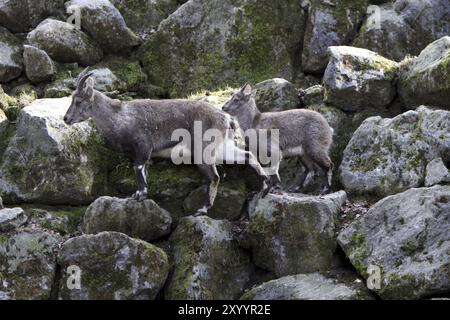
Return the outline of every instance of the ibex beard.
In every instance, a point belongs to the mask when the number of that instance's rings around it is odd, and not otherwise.
[[[154,157],[173,158],[173,152],[179,151],[189,147],[185,140],[173,139],[182,132],[188,133],[196,139],[194,130],[196,122],[200,122],[206,134],[212,135],[209,139],[214,141],[208,143],[202,140],[201,146],[190,150],[195,154],[207,150],[208,160],[196,164],[201,173],[207,178],[208,182],[204,205],[194,215],[205,215],[212,207],[216,198],[220,177],[217,170],[217,163],[244,162],[250,165],[262,179],[261,196],[265,197],[271,188],[270,179],[253,154],[236,146],[234,132],[238,125],[228,114],[205,102],[185,100],[136,100],[128,102],[112,99],[94,89],[94,77],[87,67],[79,76],[76,82],[76,88],[72,96],[72,102],[64,118],[64,122],[69,125],[81,122],[92,118],[109,148],[127,155],[133,162],[138,186],[137,192],[131,196],[136,200],[142,201],[148,197],[147,170],[147,163]],[[232,154],[232,159],[226,158]]]

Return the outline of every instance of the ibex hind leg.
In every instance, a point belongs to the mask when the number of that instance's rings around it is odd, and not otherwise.
[[[270,191],[272,187],[272,179],[267,174],[260,164],[255,156],[251,152],[245,151],[235,146],[235,152],[237,159],[238,163],[244,163],[249,165],[256,171],[259,176],[263,178],[263,185],[260,192],[262,198],[266,197]]]
[[[333,164],[330,158],[326,152],[322,151],[317,154],[318,155],[314,157],[314,162],[321,168],[326,178],[325,186],[322,188],[321,193],[322,194],[328,193],[331,189],[332,179]]]
[[[207,187],[207,192],[205,196],[204,207],[198,210],[193,216],[201,216],[206,215],[213,206],[217,195],[218,187],[220,181],[220,177],[218,173],[217,169],[215,165],[210,165],[202,164],[197,166],[201,172],[207,178],[209,183]]]
[[[300,178],[299,184],[297,188],[297,192],[299,190],[305,191],[310,182],[313,177],[315,172],[315,169],[314,162],[305,154],[299,156],[299,158],[304,168],[305,169]]]

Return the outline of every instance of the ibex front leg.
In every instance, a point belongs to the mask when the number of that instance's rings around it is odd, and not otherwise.
[[[136,175],[138,186],[136,193],[131,197],[135,200],[140,201],[147,199],[148,195],[148,187],[146,173],[146,159],[143,157],[138,157],[134,162],[134,170]]]

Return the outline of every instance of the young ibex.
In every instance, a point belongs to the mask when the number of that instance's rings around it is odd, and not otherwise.
[[[237,119],[241,128],[244,132],[250,129],[255,129],[257,133],[262,130],[268,130],[279,129],[279,138],[276,142],[271,141],[271,150],[277,150],[280,155],[275,162],[270,164],[271,168],[271,176],[273,185],[279,185],[281,181],[278,173],[280,162],[283,157],[291,157],[298,156],[305,168],[305,172],[300,179],[300,188],[307,185],[318,167],[324,172],[327,178],[327,182],[321,192],[326,192],[331,188],[331,183],[333,164],[328,154],[332,141],[333,130],[322,115],[313,111],[301,109],[278,112],[272,112],[262,113],[258,110],[255,100],[252,95],[252,90],[251,86],[247,84],[239,91],[223,106],[223,110]]]
[[[132,197],[140,202],[148,197],[146,174],[146,165],[151,157],[171,157],[171,148],[178,147],[184,151],[192,152],[191,145],[179,145],[184,142],[171,140],[174,130],[186,130],[193,137],[194,124],[200,122],[203,130],[213,129],[220,134],[220,138],[213,141],[212,148],[213,159],[206,163],[197,164],[199,169],[209,182],[204,207],[198,210],[196,215],[204,215],[213,206],[220,178],[215,163],[229,163],[230,159],[224,159],[229,155],[234,155],[232,160],[250,164],[264,180],[262,193],[264,197],[269,190],[270,179],[266,174],[255,157],[250,153],[236,147],[233,134],[230,133],[236,124],[228,114],[204,102],[184,100],[138,100],[127,102],[112,99],[94,89],[94,81],[87,67],[78,77],[75,90],[72,96],[72,103],[64,118],[66,124],[71,125],[92,118],[109,148],[127,154],[133,161],[138,184],[138,190]],[[206,147],[202,141],[199,146],[202,150]]]

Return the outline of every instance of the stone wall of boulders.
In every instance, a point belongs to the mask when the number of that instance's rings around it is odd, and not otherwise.
[[[446,0],[340,1],[190,0],[85,0],[12,0],[0,3],[0,300],[17,299],[421,299],[450,296],[450,79],[450,3]],[[284,194],[271,194],[262,200],[257,196],[258,178],[244,166],[220,166],[221,183],[215,206],[207,218],[190,216],[201,206],[205,189],[201,175],[194,166],[177,166],[155,159],[148,172],[150,199],[139,203],[126,198],[134,192],[135,180],[130,162],[121,155],[108,151],[91,120],[69,127],[61,120],[69,106],[76,76],[86,66],[92,66],[97,90],[117,99],[184,97],[204,100],[220,107],[244,82],[252,82],[257,104],[263,112],[305,108],[321,112],[335,131],[331,154],[335,166],[332,194],[317,196],[322,177],[318,175],[302,194],[298,193],[298,181],[303,169],[298,159],[285,159],[280,167]],[[81,11],[81,30],[67,21],[75,7]],[[78,268],[81,272],[79,289],[72,286]]]

